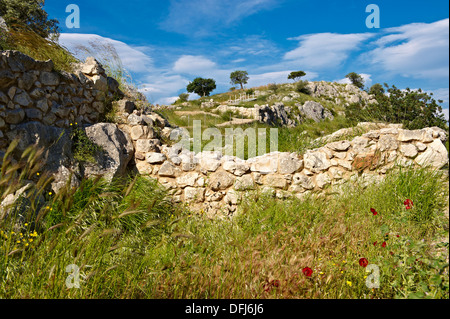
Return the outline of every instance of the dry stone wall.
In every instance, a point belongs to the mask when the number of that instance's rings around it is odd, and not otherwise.
[[[188,203],[196,210],[202,210],[211,216],[219,213],[232,214],[246,191],[255,190],[269,193],[281,198],[292,196],[302,197],[306,194],[323,190],[328,185],[342,184],[359,176],[367,182],[381,180],[388,170],[396,165],[405,166],[429,166],[436,169],[440,169],[448,164],[448,153],[443,143],[447,138],[447,133],[436,127],[410,131],[402,129],[400,125],[378,125],[383,127],[354,138],[330,143],[320,148],[308,151],[302,156],[295,153],[271,153],[246,160],[230,156],[224,156],[219,152],[206,152],[195,154],[177,145],[171,147],[149,143],[150,147],[136,146],[142,150],[135,162],[136,169],[139,173],[156,179],[169,189],[175,201]],[[136,139],[135,145],[147,145],[144,139]],[[142,132],[144,128],[131,127],[127,129]]]
[[[71,123],[90,124],[98,122],[105,111],[106,100],[124,95],[118,88],[118,82],[112,78],[106,76],[105,71],[99,63],[93,58],[88,58],[85,63],[74,66],[76,70],[73,74],[62,71],[56,72],[52,61],[37,61],[17,51],[0,51],[0,149],[5,148],[16,135],[15,130],[19,125],[30,122],[39,122],[47,126],[65,128],[69,127]]]

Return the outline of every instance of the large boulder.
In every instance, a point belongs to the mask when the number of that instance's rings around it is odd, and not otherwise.
[[[117,177],[121,177],[125,174],[127,165],[134,155],[134,147],[130,136],[118,128],[117,125],[109,123],[99,123],[85,128],[86,135],[92,142],[101,147],[102,151],[96,153],[95,155],[96,163],[86,163],[84,175],[87,177],[96,175],[100,175],[109,181]]]
[[[319,122],[327,118],[332,119],[333,119],[333,116],[330,111],[324,108],[320,103],[313,101],[307,101],[303,105],[299,105],[298,108],[305,118],[314,120],[315,122]]]

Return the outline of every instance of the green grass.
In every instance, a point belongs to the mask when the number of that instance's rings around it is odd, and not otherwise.
[[[0,46],[2,46],[4,50],[17,50],[37,60],[44,61],[51,59],[54,64],[54,69],[57,71],[61,71],[72,72],[72,63],[80,62],[66,49],[54,42],[43,38],[31,30],[21,26],[16,26],[14,29],[10,28],[11,30],[0,38]]]
[[[228,219],[209,219],[182,206],[173,205],[166,193],[157,183],[142,176],[108,184],[100,180],[83,181],[80,187],[73,189],[68,187],[58,195],[48,194],[46,174],[36,177],[39,153],[29,150],[20,166],[26,174],[17,175],[18,167],[11,164],[5,156],[0,178],[0,189],[4,197],[26,180],[35,180],[35,190],[46,199],[36,216],[33,212],[37,207],[22,211],[23,219],[19,225],[12,216],[0,220],[0,298],[275,298],[448,298],[448,264],[444,256],[436,254],[443,239],[448,237],[448,217],[443,217],[443,210],[448,204],[448,177],[443,180],[441,171],[403,169],[390,172],[384,182],[363,187],[358,181],[345,187],[342,193],[281,200],[254,192],[248,193],[235,216]],[[365,284],[366,270],[358,264],[361,257],[380,268],[380,289],[368,289]],[[76,264],[80,271],[80,289],[68,289],[66,285],[70,271],[66,273],[66,266]],[[403,201],[410,198],[414,204],[411,210],[406,210]],[[302,271],[307,266],[313,270],[312,277],[306,277]],[[36,193],[30,192],[28,203],[35,203]],[[376,209],[377,215],[371,213],[370,208]]]

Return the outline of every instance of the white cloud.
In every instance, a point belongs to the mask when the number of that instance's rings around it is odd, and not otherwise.
[[[364,84],[366,87],[370,87],[372,85],[372,81],[371,76],[370,74],[360,73],[359,75],[363,78],[364,82]],[[343,78],[343,79],[332,81],[335,82],[343,84],[348,84],[353,83],[347,78]]]
[[[174,72],[184,73],[193,75],[202,74],[208,72],[217,68],[216,63],[202,56],[182,55],[175,63],[173,69]]]
[[[442,111],[442,113],[447,121],[449,121],[449,108],[443,108]]]
[[[438,100],[442,100],[444,104],[445,103],[449,103],[449,88],[438,88],[440,89],[432,90],[429,92],[433,93],[433,97],[436,101]]]
[[[189,35],[200,36],[210,35],[223,28],[228,27],[234,23],[246,17],[254,14],[262,10],[266,10],[278,5],[280,1],[272,0],[170,0],[169,14],[160,25],[165,30]]]
[[[248,86],[251,87],[266,85],[270,83],[284,83],[288,82],[287,76],[293,71],[289,70],[290,71],[284,71],[268,72],[259,74],[249,75],[249,79]],[[305,72],[308,74],[303,79],[311,80],[317,77],[317,73],[313,72]]]
[[[252,35],[227,43],[225,48],[220,53],[227,55],[250,56],[272,56],[279,51],[276,45],[271,41],[267,39],[260,35]]]
[[[294,61],[299,65],[303,65],[313,69],[334,68],[340,65],[347,59],[351,52],[357,50],[360,44],[375,35],[371,33],[347,34],[324,33],[304,35],[294,38],[290,38],[289,40],[299,40],[299,46],[295,49],[286,53],[284,56],[284,60]]]
[[[100,60],[113,57],[116,53],[120,59],[122,64],[126,70],[137,73],[146,72],[153,68],[153,58],[142,51],[149,51],[149,47],[133,47],[123,42],[93,34],[61,33],[59,39],[59,43],[75,54],[78,58],[83,59],[89,55],[93,55]]]
[[[377,47],[371,51],[363,55],[364,59],[375,66],[392,73],[406,77],[434,79],[448,79],[449,75],[449,18],[432,23],[414,23],[383,30],[386,34],[374,43]]]

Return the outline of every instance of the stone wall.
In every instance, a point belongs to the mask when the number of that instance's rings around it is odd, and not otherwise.
[[[63,128],[75,123],[84,124],[96,123],[101,119],[104,112],[107,99],[111,100],[115,97],[120,97],[124,94],[118,89],[119,85],[117,81],[105,75],[105,71],[97,61],[92,58],[88,58],[85,63],[74,66],[76,70],[73,74],[62,71],[56,72],[52,61],[37,61],[17,51],[0,51],[0,149],[4,149],[15,136],[15,130],[18,125],[30,122],[39,122],[45,125]]]
[[[400,125],[379,125],[383,128],[370,131],[349,141],[345,140],[329,143],[322,147],[308,151],[302,156],[295,153],[272,153],[246,160],[228,156],[223,156],[218,152],[206,152],[195,154],[177,145],[171,147],[145,142],[145,139],[138,139],[134,142],[140,145],[140,157],[135,159],[136,168],[139,173],[156,179],[170,190],[176,202],[189,202],[194,209],[201,210],[211,215],[222,213],[229,214],[235,211],[240,200],[245,191],[258,189],[281,198],[291,196],[301,197],[309,193],[323,190],[328,185],[342,184],[359,176],[363,177],[366,181],[376,181],[382,179],[386,172],[395,165],[408,166],[429,166],[439,169],[448,164],[448,153],[443,143],[447,138],[447,132],[435,127],[418,130],[403,130]],[[140,132],[145,129],[136,127],[130,128]]]
[[[149,109],[137,110],[134,103],[125,99],[117,102],[117,123],[98,123],[105,110],[106,101],[122,95],[115,80],[107,77],[101,65],[91,57],[85,63],[76,65],[74,74],[55,72],[51,61],[36,61],[18,51],[0,51],[0,154],[14,138],[20,137],[19,151],[33,144],[45,149],[45,168],[55,176],[51,187],[56,192],[72,178],[71,182],[75,187],[81,178],[99,175],[109,180],[126,174],[130,168],[141,174],[156,179],[170,191],[175,202],[187,202],[195,210],[202,210],[210,215],[233,213],[246,190],[260,190],[281,198],[292,196],[300,197],[310,193],[324,190],[329,185],[339,185],[360,176],[370,181],[380,180],[394,164],[405,166],[430,166],[439,169],[448,164],[448,153],[443,143],[447,138],[447,132],[435,127],[412,131],[402,129],[399,125],[375,125],[376,129],[349,140],[333,141],[320,148],[308,151],[304,155],[276,152],[245,160],[215,152],[206,152],[195,154],[177,145],[171,146],[165,145],[162,141],[172,135],[179,136],[183,132]],[[95,157],[95,163],[77,163],[72,153],[72,142],[66,128],[75,123],[84,129],[88,138],[103,149]],[[344,136],[348,132],[337,132],[331,137]]]

